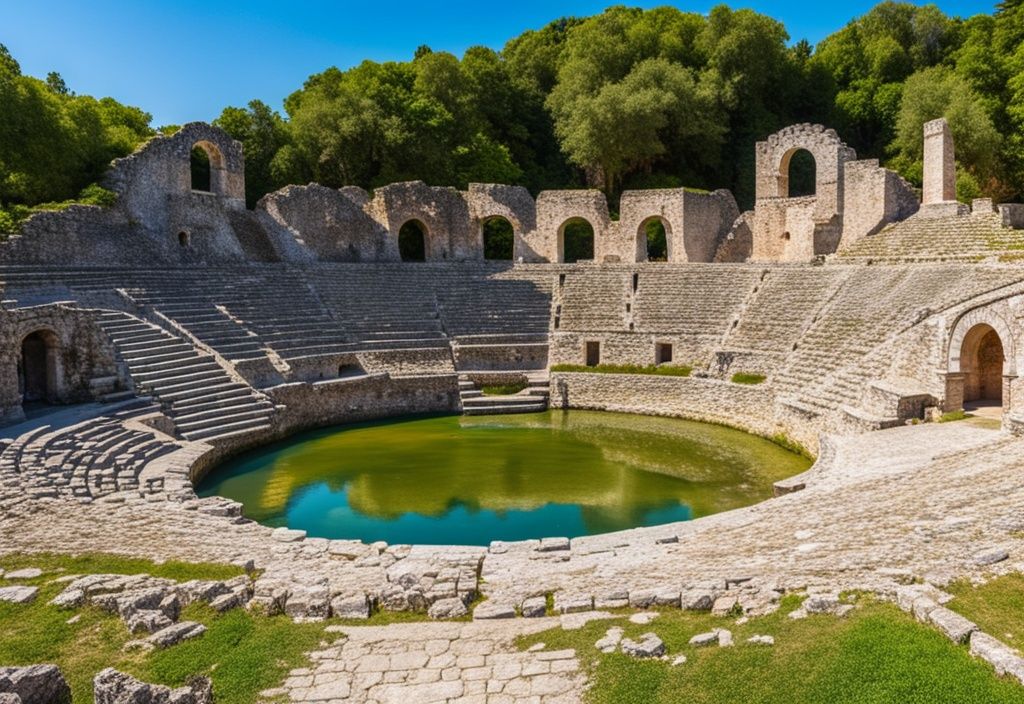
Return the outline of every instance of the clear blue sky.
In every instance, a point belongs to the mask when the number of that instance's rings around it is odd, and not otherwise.
[[[286,95],[301,86],[306,77],[333,65],[346,69],[365,58],[381,61],[409,59],[417,46],[424,44],[460,55],[467,47],[481,44],[497,48],[525,29],[538,28],[559,16],[596,14],[614,1],[584,0],[557,3],[528,0],[466,0],[404,2],[399,0],[312,2],[269,0],[230,2],[219,0],[134,0],[130,2],[107,0],[5,0],[0,6],[0,43],[6,44],[27,74],[42,77],[52,69],[61,73],[72,90],[101,97],[107,95],[152,112],[155,125],[214,119],[225,105],[242,105],[257,97],[279,110]],[[793,41],[805,38],[814,43],[872,7],[876,0],[858,0],[846,3],[816,2],[810,11],[807,0],[758,0],[727,3],[735,7],[749,7],[785,22]],[[964,16],[993,11],[996,0],[940,0],[936,3],[948,14]],[[707,12],[716,0],[696,0],[676,5],[687,11]],[[665,2],[626,3],[652,8]]]

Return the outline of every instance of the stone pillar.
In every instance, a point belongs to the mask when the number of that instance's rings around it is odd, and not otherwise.
[[[942,411],[947,413],[963,409],[965,374],[960,372],[949,372],[940,375],[944,377],[945,387],[944,402],[942,407]]]
[[[956,200],[954,147],[952,134],[945,117],[925,123],[923,128],[924,138],[923,183],[923,204],[948,202]]]

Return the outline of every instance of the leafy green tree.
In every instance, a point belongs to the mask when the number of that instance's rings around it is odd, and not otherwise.
[[[245,157],[246,173],[246,200],[249,207],[253,207],[260,197],[287,184],[287,180],[274,173],[273,162],[279,151],[291,142],[291,137],[287,124],[281,116],[260,100],[252,100],[246,108],[227,107],[213,123],[242,143]]]
[[[905,84],[892,149],[895,155],[894,162],[904,173],[919,173],[923,152],[922,124],[930,120],[944,116],[948,121],[954,138],[955,150],[961,170],[970,175],[963,183],[958,195],[965,199],[978,195],[978,187],[996,179],[998,172],[997,157],[1001,140],[981,101],[971,90],[966,81],[948,68],[939,66],[919,71],[908,78]]]

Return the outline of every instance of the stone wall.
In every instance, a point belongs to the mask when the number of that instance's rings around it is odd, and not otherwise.
[[[305,429],[390,417],[431,413],[458,413],[460,408],[457,375],[416,376],[393,378],[386,374],[372,374],[363,377],[345,378],[313,383],[291,383],[267,389],[266,393],[273,401],[286,407],[278,414],[276,432],[281,436]]]
[[[848,247],[863,237],[875,234],[889,223],[905,219],[917,212],[919,205],[916,192],[910,184],[894,172],[880,167],[877,159],[846,162],[845,167],[842,238],[840,247]]]
[[[103,183],[117,194],[117,203],[109,208],[75,206],[62,211],[40,213],[28,219],[17,236],[0,245],[0,263],[44,263],[56,266],[164,265],[240,262],[249,259],[231,224],[231,214],[244,210],[244,161],[241,144],[217,128],[201,123],[189,123],[172,135],[152,138],[131,155],[114,161]],[[210,155],[211,192],[195,192],[191,187],[190,154],[197,145]]]
[[[426,261],[461,261],[479,259],[482,248],[470,222],[468,203],[459,191],[452,188],[427,186],[421,180],[387,185],[376,190],[372,199],[366,204],[366,210],[383,228],[387,235],[383,250],[385,261],[400,261],[398,238],[401,227],[411,220],[416,220],[424,226]]]
[[[592,227],[594,238],[594,261],[603,262],[605,256],[621,256],[621,244],[616,243],[610,231],[612,223],[604,194],[595,190],[563,190],[559,191],[544,191],[539,194],[536,201],[537,227],[535,231],[524,235],[526,249],[535,257],[534,261],[564,262],[564,228],[571,220],[584,220]]]
[[[22,355],[22,344],[26,337],[35,332],[42,332],[46,340],[45,360],[37,360],[46,365],[46,384],[47,402],[56,404],[75,403],[96,400],[105,394],[131,387],[126,374],[120,369],[109,341],[96,325],[90,312],[61,305],[47,305],[7,311],[0,309],[0,425],[23,420],[22,395],[19,380],[19,365]]]
[[[274,244],[282,258],[292,261],[301,261],[313,258],[296,254],[294,247],[287,246],[288,237],[313,254],[319,261],[338,262],[385,261],[397,259],[397,247],[390,244],[387,230],[364,210],[367,194],[359,189],[336,190],[312,183],[306,186],[289,186],[263,197],[256,206],[256,211],[272,222]]]
[[[768,387],[741,385],[719,380],[690,377],[667,377],[648,375],[622,375],[555,372],[551,374],[550,393],[550,406],[556,409],[588,409],[678,417],[733,426],[757,434],[769,437],[789,430],[773,418],[774,395]]]

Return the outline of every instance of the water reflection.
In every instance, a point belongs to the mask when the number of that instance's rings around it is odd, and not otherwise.
[[[718,426],[664,418],[581,411],[510,416],[472,417],[449,416],[363,424],[307,434],[235,459],[212,473],[199,489],[202,495],[220,494],[243,502],[248,517],[269,525],[288,525],[322,537],[388,541],[392,543],[448,543],[485,544],[494,539],[512,540],[553,535],[575,536],[689,519],[753,503],[770,495],[772,482],[806,469],[808,461],[760,438]]]

